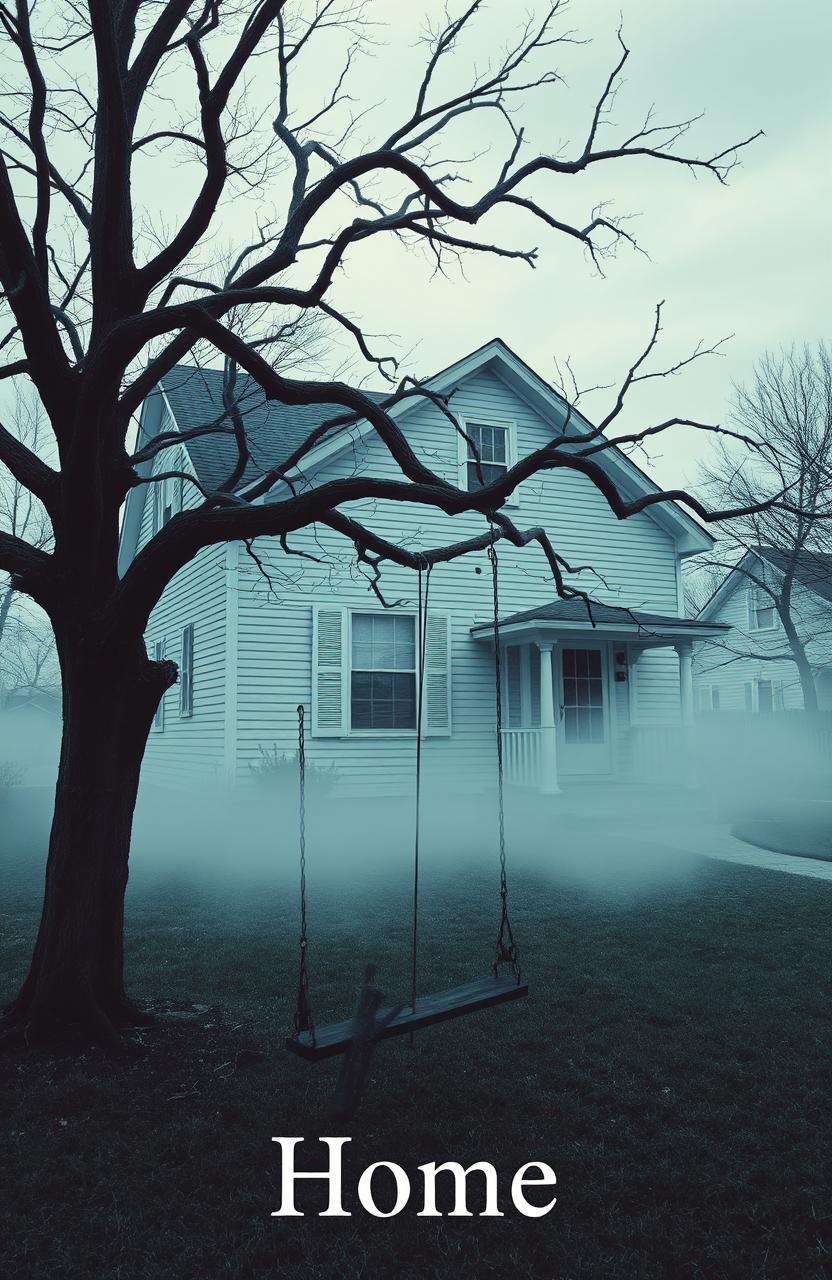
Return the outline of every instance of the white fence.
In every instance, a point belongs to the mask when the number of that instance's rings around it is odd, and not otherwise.
[[[502,734],[505,777],[507,782],[517,786],[539,787],[541,782],[541,732],[539,728],[505,729]]]

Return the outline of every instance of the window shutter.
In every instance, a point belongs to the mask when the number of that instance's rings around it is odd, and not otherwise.
[[[158,731],[163,731],[165,720],[165,694],[163,693],[159,701],[154,715],[153,724]],[[163,638],[154,642],[154,661],[159,662],[164,661],[166,657],[166,640]]]
[[[152,484],[151,494],[152,502],[152,511],[151,509],[152,521],[151,534],[156,534],[159,530],[161,526],[161,485],[158,481]]]
[[[427,622],[425,644],[425,664],[424,679],[425,701],[424,731],[431,735],[449,735],[451,731],[451,640],[450,617],[445,614],[430,612]]]
[[[755,589],[753,584],[749,584],[746,591],[747,618],[748,630],[756,630],[755,599]]]
[[[753,712],[753,688],[751,682],[744,682],[744,703],[746,712]]]
[[[193,715],[193,669],[194,647],[194,624],[189,624],[182,630],[182,639],[180,673],[180,715],[186,718]]]
[[[349,667],[347,649],[346,609],[313,605],[312,670],[312,735],[322,737],[340,737],[346,733],[349,701],[347,684]]]

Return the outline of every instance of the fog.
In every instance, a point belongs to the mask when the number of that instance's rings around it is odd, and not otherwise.
[[[506,838],[509,869],[528,887],[530,873],[604,897],[661,891],[691,876],[717,835],[744,819],[816,810],[820,822],[832,826],[832,720],[825,716],[809,731],[800,713],[754,716],[715,713],[701,718],[697,727],[699,788],[692,790],[646,778],[607,785],[572,783],[559,796],[547,797],[508,788],[506,803]],[[131,866],[131,893],[170,879],[227,893],[236,885],[280,888],[294,912],[299,874],[297,793],[290,773],[282,783],[180,790],[142,785],[136,815]],[[413,796],[374,798],[319,793],[314,781],[308,790],[307,867],[312,900],[335,900],[347,890],[370,903],[380,895],[408,896],[413,871],[415,806]],[[496,905],[499,868],[497,797],[494,785],[477,795],[461,795],[432,773],[423,790],[420,853],[422,886],[426,903],[447,877],[470,876],[478,892],[493,883]],[[57,726],[44,718],[0,718],[0,770],[10,761],[18,772],[0,784],[0,848],[4,857],[23,855],[39,872],[44,863],[57,753]]]

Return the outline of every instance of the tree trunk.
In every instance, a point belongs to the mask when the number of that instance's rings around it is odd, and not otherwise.
[[[811,664],[808,659],[805,648],[798,634],[790,613],[790,609],[779,610],[781,619],[798,673],[802,691],[804,710],[811,715],[818,714],[819,708],[817,689]]]
[[[123,924],[131,830],[144,748],[159,698],[177,675],[173,663],[151,663],[140,642],[115,654],[68,652],[59,644],[63,684],[64,725],[41,920],[30,970],[15,1002],[6,1012],[6,1025],[23,1026],[28,1040],[48,1039],[78,1030],[98,1042],[115,1043],[117,1027],[137,1020],[137,1012],[125,996],[123,974]]]

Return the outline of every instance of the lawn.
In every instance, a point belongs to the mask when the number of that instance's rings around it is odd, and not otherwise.
[[[139,875],[129,892],[128,964],[135,994],[207,1006],[195,1019],[130,1035],[128,1057],[113,1062],[96,1052],[52,1058],[17,1051],[1,1056],[0,1272],[29,1280],[204,1280],[266,1276],[324,1278],[545,1277],[549,1280],[826,1277],[832,1272],[832,1053],[829,954],[830,885],[702,859],[673,874],[607,886],[525,865],[514,877],[511,898],[532,998],[420,1033],[414,1049],[399,1039],[377,1049],[363,1106],[354,1122],[334,1129],[326,1113],[338,1064],[304,1065],[282,1049],[294,979],[295,909],[289,882],[221,877],[199,890],[186,875]],[[367,958],[378,962],[381,983],[393,994],[407,988],[407,877],[329,878],[313,896],[313,990],[319,1018],[346,1014],[354,981]],[[491,1159],[503,1176],[502,1219],[420,1219],[410,1210],[387,1221],[370,1218],[356,1203],[356,1176],[373,1160],[394,1160],[414,1174],[419,1162]],[[487,967],[497,917],[493,881],[430,866],[424,911],[423,988],[434,990],[478,975]],[[277,1220],[279,1169],[273,1135],[306,1137],[316,1166],[319,1133],[352,1135],[345,1159],[348,1220],[308,1216],[323,1204],[316,1188],[297,1195],[304,1219]],[[12,994],[31,944],[37,917],[37,876],[18,864],[5,867],[0,992]],[[534,1221],[513,1213],[507,1192],[511,1173],[533,1157],[549,1162],[558,1174],[558,1203],[550,1215]]]

